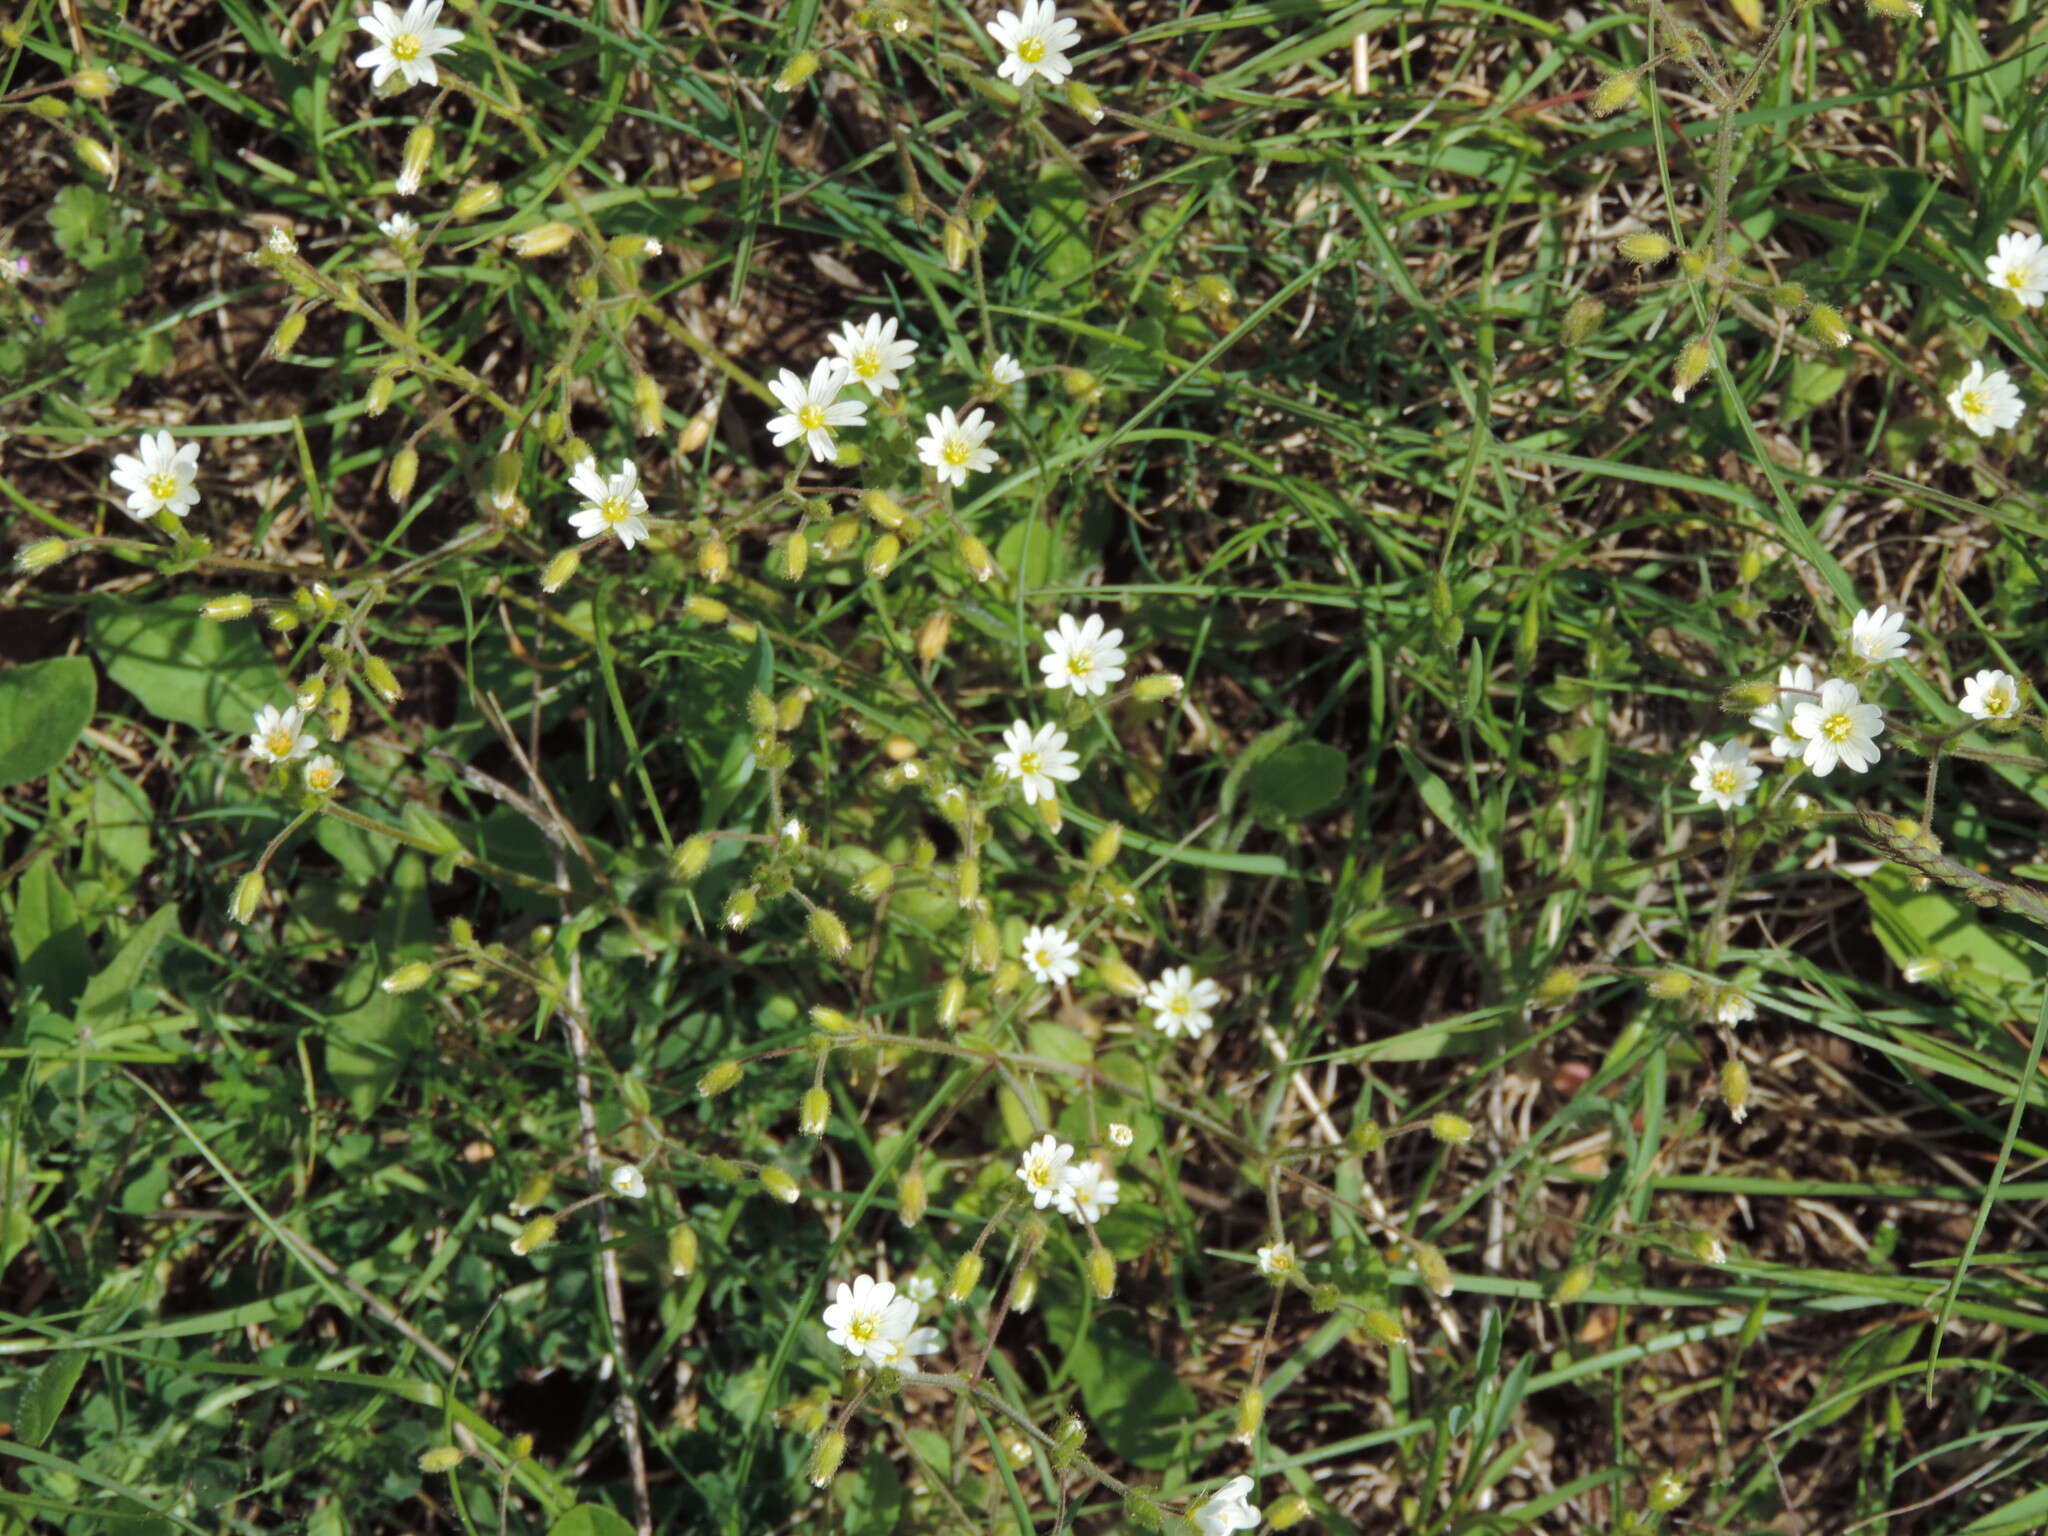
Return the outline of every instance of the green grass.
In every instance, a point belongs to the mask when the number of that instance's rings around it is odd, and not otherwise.
[[[30,266],[0,297],[0,491],[13,550],[0,637],[0,902],[9,935],[0,1078],[0,1517],[25,1529],[549,1532],[1115,1530],[1166,1522],[1240,1472],[1262,1508],[1328,1531],[2026,1532],[2048,1517],[2043,938],[2027,918],[2048,792],[2041,728],[1952,736],[1961,679],[1984,665],[2042,678],[2044,312],[1999,309],[1982,267],[2000,232],[2048,224],[2042,18],[1935,3],[1917,23],[1830,3],[1767,16],[1643,13],[1277,3],[1073,11],[1103,122],[994,81],[989,9],[477,4],[435,90],[371,97],[351,14],[229,0],[120,14],[31,3],[0,38],[0,244]],[[1774,810],[1702,811],[1685,757],[1747,727],[1723,696],[1799,654],[1829,664],[1855,608],[1904,604],[1914,656],[1872,680],[1892,723],[1874,774],[1765,778]],[[769,380],[866,313],[896,314],[921,346],[902,412],[872,407],[858,463],[802,470],[768,443]],[[972,1247],[986,1270],[917,1380],[852,1371],[818,1319],[836,1284],[862,1272],[947,1278]],[[1018,1150],[1042,1129],[1108,1155],[1107,1123],[1133,1124],[1119,1204],[1093,1232],[1011,1202]],[[639,464],[657,536],[593,549],[551,595],[579,450]],[[248,765],[248,718],[316,676],[343,790],[315,803]],[[124,517],[109,465],[158,426],[201,446],[203,503],[177,535]],[[1092,611],[1126,631],[1127,691],[1075,709],[1039,686],[1040,630]],[[985,778],[1003,726],[1062,720],[1083,763],[1055,829]],[[1111,986],[1119,959],[1147,978],[1184,963],[1229,991],[1210,1036],[1172,1042]],[[936,496],[912,453],[924,411],[983,402],[1002,464]],[[2030,415],[1982,445],[1942,405],[1975,357],[2011,370]],[[1027,925],[1064,920],[1090,963],[1059,999],[1006,966]],[[1595,120],[1585,100],[1608,71],[1656,64],[1642,105]],[[1710,260],[1635,270],[1612,242],[1653,230]],[[376,221],[403,206],[429,231],[420,263],[394,261]],[[421,197],[391,190],[415,123],[435,132]],[[1285,1236],[1304,1260],[1298,1288],[1261,1279],[1254,1251]],[[1932,752],[1934,850],[1855,809],[1920,820]],[[524,260],[506,242],[558,220],[567,249]],[[1701,334],[1716,345],[1686,405],[1671,380]],[[1761,1016],[1713,1023],[1717,984],[1742,985]],[[601,1196],[618,1161],[645,1170],[645,1202]],[[1740,1124],[1717,1087],[1736,1058],[1754,1083]],[[1028,372],[1015,390],[976,392],[999,350]],[[1813,304],[1843,312],[1849,347],[1814,340]],[[662,389],[659,430],[636,430],[639,378]],[[807,1474],[835,1429],[847,1450],[822,1489]],[[798,1130],[814,1084],[831,1106],[822,1140]],[[807,48],[821,67],[791,93],[772,83]],[[75,88],[88,63],[119,70],[103,101]],[[216,623],[199,605],[240,593],[257,611]],[[1588,294],[1606,309],[1575,343],[1567,312]]]

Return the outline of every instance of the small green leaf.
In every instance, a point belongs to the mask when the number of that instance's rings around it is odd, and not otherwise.
[[[857,1471],[843,1474],[834,1480],[834,1491],[844,1509],[844,1519],[840,1529],[848,1536],[890,1536],[901,1517],[905,1494],[903,1482],[889,1458],[876,1449],[870,1447]]]
[[[46,1441],[60,1419],[76,1384],[89,1360],[88,1352],[82,1349],[65,1349],[54,1355],[22,1384],[14,1418],[13,1436],[19,1443],[38,1448]]]
[[[1254,808],[1261,813],[1291,821],[1303,820],[1329,807],[1343,794],[1349,765],[1344,752],[1322,743],[1302,742],[1280,748],[1256,766],[1248,778]]]
[[[90,659],[67,655],[0,671],[0,788],[39,778],[63,761],[93,717],[96,699],[96,677]]]
[[[603,1506],[579,1503],[557,1519],[550,1528],[548,1536],[634,1536],[633,1526],[617,1513]]]
[[[159,908],[126,939],[109,963],[86,983],[74,1014],[77,1025],[105,1027],[126,1022],[131,1015],[131,993],[141,983],[163,942],[177,929],[178,917],[176,906],[169,904]]]
[[[79,919],[74,899],[47,857],[30,866],[18,884],[9,936],[15,952],[17,981],[22,988],[39,987],[49,1008],[68,1013],[92,971],[93,956],[86,931]]]

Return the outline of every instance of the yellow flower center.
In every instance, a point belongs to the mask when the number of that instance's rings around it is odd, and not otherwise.
[[[878,1336],[878,1319],[870,1314],[857,1314],[848,1324],[846,1330],[850,1337],[864,1344],[871,1342]]]
[[[392,39],[388,46],[388,50],[394,59],[401,62],[409,62],[418,57],[422,50],[422,40],[417,33],[401,33]]]
[[[1185,995],[1177,995],[1170,1000],[1167,1006],[1169,1012],[1178,1017],[1186,1017],[1191,1011],[1191,1000]]]
[[[307,775],[308,787],[317,792],[323,792],[331,788],[334,776],[332,769],[311,769]]]
[[[1737,776],[1733,768],[1719,767],[1712,772],[1710,779],[1713,790],[1717,793],[1725,795],[1735,794],[1737,787]]]
[[[1052,959],[1050,952],[1046,949],[1041,948],[1033,952],[1032,959],[1036,967],[1041,970],[1051,969]]]
[[[264,740],[266,751],[275,758],[281,759],[290,755],[296,743],[292,733],[281,728],[267,734]]]
[[[1987,691],[1982,697],[1981,706],[1988,717],[2002,717],[2010,712],[2014,704],[2013,696],[2001,686]]]
[[[1046,45],[1042,37],[1028,36],[1018,41],[1015,49],[1018,58],[1028,64],[1039,64],[1046,56]]]
[[[852,368],[857,377],[865,381],[878,375],[882,368],[882,360],[878,348],[870,347],[857,352],[852,359]]]
[[[797,410],[796,417],[800,428],[807,433],[823,429],[827,426],[826,413],[825,408],[814,403],[806,403]]]
[[[2009,287],[2016,291],[2022,290],[2028,286],[2028,280],[2031,268],[2016,266],[2009,270],[2006,280]]]
[[[1020,755],[1017,760],[1017,768],[1020,777],[1037,777],[1041,771],[1041,759],[1037,752],[1027,752]]]
[[[1026,1182],[1034,1187],[1045,1187],[1051,1182],[1051,1167],[1049,1161],[1042,1158],[1033,1158],[1027,1167]]]
[[[616,496],[608,496],[597,504],[597,510],[607,526],[616,526],[631,515],[630,503],[624,498]]]
[[[1972,416],[1988,414],[1988,402],[1984,394],[1976,389],[1963,392],[1960,398],[1960,407],[1963,414]]]
[[[1854,734],[1854,723],[1849,714],[1845,712],[1837,712],[1824,718],[1819,726],[1823,737],[1831,743],[1841,743],[1851,738]]]
[[[145,483],[145,488],[151,497],[159,501],[170,501],[178,490],[178,478],[171,472],[165,471],[150,476]]]
[[[964,438],[953,437],[946,440],[942,447],[942,457],[949,466],[960,467],[966,464],[972,450]]]
[[[1072,677],[1087,677],[1093,670],[1093,658],[1090,652],[1082,650],[1073,653],[1067,658],[1067,669]]]

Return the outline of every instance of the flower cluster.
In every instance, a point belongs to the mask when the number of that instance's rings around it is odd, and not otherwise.
[[[1021,1159],[1015,1175],[1028,1191],[1035,1209],[1042,1210],[1050,1206],[1083,1225],[1094,1225],[1118,1200],[1119,1184],[1097,1159],[1074,1163],[1075,1147],[1047,1134],[1027,1149]]]
[[[918,1326],[918,1301],[908,1294],[900,1294],[893,1283],[862,1274],[850,1284],[838,1284],[834,1301],[824,1309],[823,1320],[829,1340],[858,1361],[877,1367],[899,1368],[914,1365],[917,1356],[937,1351],[941,1341],[936,1328]]]

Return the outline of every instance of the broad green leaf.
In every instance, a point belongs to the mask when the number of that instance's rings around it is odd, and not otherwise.
[[[1902,968],[1914,960],[1932,957],[1956,966],[1955,996],[1962,1007],[1987,1023],[1997,1025],[2037,983],[2038,962],[2025,945],[2003,932],[1996,920],[1939,887],[1916,892],[1911,875],[1897,866],[1886,864],[1861,883],[1870,910],[1873,930],[1895,963]]]
[[[86,869],[117,884],[133,882],[149,868],[153,855],[153,828],[155,813],[142,789],[128,776],[104,764],[93,776],[89,800],[90,838],[85,847]]]
[[[1068,1360],[1080,1387],[1090,1420],[1112,1452],[1135,1465],[1161,1469],[1173,1464],[1185,1424],[1199,1413],[1197,1399],[1124,1314],[1097,1312]]]
[[[23,783],[43,776],[64,760],[92,718],[96,696],[96,678],[91,661],[84,656],[63,656],[0,671],[0,787]]]
[[[429,1035],[425,1005],[418,994],[393,995],[381,990],[381,979],[407,960],[427,956],[432,931],[425,900],[426,863],[418,854],[408,854],[395,864],[389,891],[377,915],[372,941],[336,990],[335,998],[346,1006],[328,1017],[326,1033],[326,1073],[347,1099],[357,1119],[368,1119]]]
[[[161,719],[236,734],[247,732],[255,709],[279,701],[284,688],[278,667],[253,630],[243,623],[220,624],[200,617],[198,600],[173,599],[151,604],[129,604],[101,598],[92,605],[87,622],[87,640],[111,678]]]
[[[548,1536],[634,1536],[634,1527],[617,1513],[603,1506],[579,1503],[556,1520],[549,1530]]]
[[[834,1480],[834,1493],[845,1512],[839,1529],[847,1536],[890,1536],[901,1517],[905,1494],[903,1482],[890,1459],[876,1448],[870,1447],[857,1470],[842,1474]]]
[[[42,1446],[61,1418],[74,1388],[89,1360],[89,1354],[84,1348],[61,1349],[22,1383],[16,1407],[13,1438],[31,1447]]]
[[[1799,420],[1833,398],[1848,381],[1848,368],[1830,362],[1802,359],[1792,366],[1780,415],[1781,420],[1788,422]]]
[[[163,942],[177,929],[178,915],[176,905],[167,904],[159,908],[127,938],[110,962],[87,982],[74,1014],[78,1026],[110,1026],[126,1022],[132,1011],[131,993],[142,981]]]
[[[1256,812],[1290,821],[1300,821],[1329,807],[1343,794],[1348,770],[1347,756],[1339,749],[1317,742],[1298,742],[1273,752],[1251,770],[1248,785]]]
[[[1033,192],[1023,249],[1033,254],[1036,268],[1035,301],[1048,308],[1059,308],[1085,297],[1087,281],[1096,263],[1088,234],[1090,219],[1086,194],[1079,177],[1071,170],[1055,162],[1046,162]]]
[[[31,866],[17,885],[10,937],[16,957],[16,977],[21,988],[40,987],[50,1009],[68,1013],[92,971],[93,956],[84,926],[80,923],[73,898],[47,857]]]

